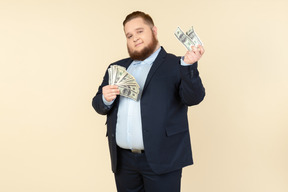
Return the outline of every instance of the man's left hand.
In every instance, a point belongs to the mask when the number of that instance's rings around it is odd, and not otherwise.
[[[200,60],[200,59],[204,53],[205,51],[202,45],[198,45],[198,47],[193,46],[191,47],[192,49],[191,51],[187,51],[184,57],[184,62],[187,64],[192,64]]]

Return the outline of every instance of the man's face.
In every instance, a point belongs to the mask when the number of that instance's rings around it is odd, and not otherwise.
[[[148,57],[155,51],[158,46],[158,41],[156,37],[157,33],[157,30],[155,26],[151,28],[152,27],[147,24],[146,24],[142,18],[135,18],[125,24],[124,29],[127,41],[127,46],[128,52],[130,56],[133,60],[144,60]]]

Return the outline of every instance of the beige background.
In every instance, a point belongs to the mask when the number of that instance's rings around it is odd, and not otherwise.
[[[195,164],[184,169],[182,184],[182,191],[213,192],[284,192],[288,191],[288,119],[288,61],[287,57],[288,29],[288,4],[286,0],[204,0],[200,1],[184,0],[175,1],[135,0],[94,1],[83,0],[73,1],[55,0],[51,1],[21,0],[0,0],[0,7],[0,99],[0,192],[82,192],[115,191],[114,180],[110,167],[110,161],[105,133],[105,117],[96,114],[91,105],[92,98],[95,94],[107,67],[111,62],[127,57],[125,40],[122,29],[122,22],[126,15],[135,10],[141,10],[151,14],[158,29],[160,43],[169,52],[179,55],[185,54],[185,49],[172,34],[178,25],[185,31],[193,25],[205,45],[206,52],[198,66],[207,92],[205,100],[199,105],[189,108],[190,127]]]

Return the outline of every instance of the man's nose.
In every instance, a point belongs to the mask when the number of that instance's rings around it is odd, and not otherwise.
[[[136,35],[134,35],[134,37],[133,41],[135,42],[140,38]]]

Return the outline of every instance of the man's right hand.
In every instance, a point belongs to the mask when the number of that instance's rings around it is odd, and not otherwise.
[[[118,88],[118,86],[114,85],[107,85],[102,88],[102,93],[106,101],[109,102],[113,101],[117,96],[118,94],[119,96],[120,92]]]

